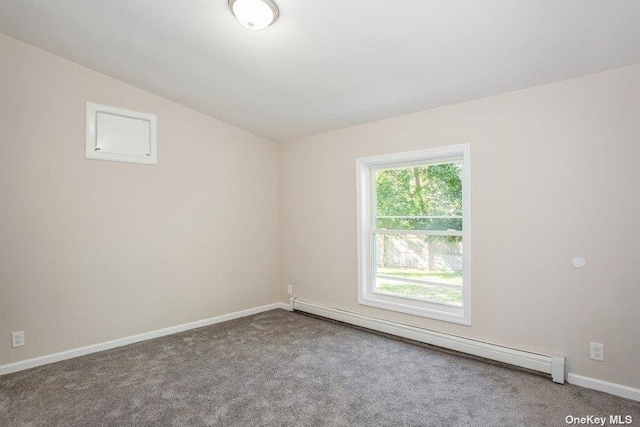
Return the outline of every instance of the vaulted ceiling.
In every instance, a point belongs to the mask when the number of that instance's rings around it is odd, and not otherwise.
[[[225,0],[0,0],[0,31],[65,58],[177,102],[274,141],[288,140],[357,124],[640,63],[640,0],[482,0],[276,0],[281,10],[277,23],[257,33],[243,28],[232,15]]]

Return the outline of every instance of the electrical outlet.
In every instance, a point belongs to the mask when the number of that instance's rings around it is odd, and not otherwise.
[[[293,293],[293,289],[292,285],[288,285],[287,288],[288,295],[292,295]]]
[[[598,343],[590,342],[590,359],[593,360],[600,361],[604,361],[604,344]]]
[[[11,333],[12,343],[12,348],[20,347],[25,345],[25,335],[24,331],[18,331],[20,332],[15,332]]]

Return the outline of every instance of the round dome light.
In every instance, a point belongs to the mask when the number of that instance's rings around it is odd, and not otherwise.
[[[229,0],[228,4],[232,12],[238,21],[245,27],[252,30],[260,30],[265,28],[277,20],[279,14],[279,10],[275,2],[271,0]]]

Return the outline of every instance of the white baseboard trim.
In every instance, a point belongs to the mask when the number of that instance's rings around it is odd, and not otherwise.
[[[571,384],[607,393],[629,399],[640,402],[640,389],[619,384],[596,379],[575,374],[569,373],[566,380]]]
[[[293,307],[292,304],[288,303],[279,302],[279,308],[289,311],[293,311]]]
[[[472,339],[382,319],[296,298],[292,298],[291,302],[293,309],[378,331],[468,354],[521,367],[528,369],[553,375],[554,382],[564,383],[566,365],[564,356],[551,356],[507,347]]]
[[[290,310],[291,308],[289,304],[279,302],[271,304],[226,314],[202,320],[183,324],[105,342],[25,360],[3,365],[0,365],[0,375],[8,374],[52,363],[77,357],[122,346],[177,333],[240,318],[259,313],[276,309],[281,309]]]

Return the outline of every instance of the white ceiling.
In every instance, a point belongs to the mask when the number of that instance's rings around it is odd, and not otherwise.
[[[0,31],[58,55],[187,106],[274,141],[284,141],[329,130],[584,75],[640,62],[640,1],[636,0],[314,0],[279,0],[280,18],[274,25],[260,32],[249,31],[236,22],[225,0],[0,0]]]

